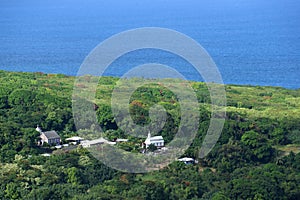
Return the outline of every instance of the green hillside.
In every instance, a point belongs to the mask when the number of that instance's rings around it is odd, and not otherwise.
[[[205,83],[195,82],[188,83],[196,93],[199,104],[195,109],[201,113],[198,132],[192,144],[185,152],[183,156],[195,158],[200,162],[194,165],[187,165],[177,161],[162,169],[144,174],[132,174],[119,172],[106,166],[96,159],[85,149],[77,146],[68,149],[37,145],[39,134],[35,129],[38,124],[45,130],[55,130],[61,136],[63,143],[67,137],[78,135],[74,122],[72,111],[72,97],[75,77],[60,74],[26,73],[0,71],[0,199],[215,199],[300,199],[300,89],[293,90],[277,87],[226,85],[227,107],[226,120],[222,134],[213,150],[203,160],[197,157],[210,120],[210,96]],[[150,123],[149,112],[150,107],[156,104],[163,106],[167,112],[166,124],[159,133],[167,143],[171,142],[178,129],[180,121],[180,106],[178,98],[173,92],[159,84],[149,84],[137,89],[130,98],[129,109],[131,116],[135,123],[143,126]],[[103,77],[99,80],[92,76],[84,76],[85,84],[75,85],[80,88],[86,88],[86,95],[90,92],[95,92],[96,99],[86,103],[96,110],[98,122],[104,132],[104,136],[109,140],[116,138],[129,138],[128,142],[118,144],[119,148],[139,154],[142,149],[140,144],[144,139],[129,135],[118,127],[111,110],[111,95],[118,78],[112,77]],[[98,81],[97,88],[90,89],[89,82]],[[45,153],[50,153],[49,157],[41,156]],[[170,84],[174,83],[178,80],[169,80]],[[136,83],[142,79],[134,79]],[[121,123],[127,123],[125,118]]]

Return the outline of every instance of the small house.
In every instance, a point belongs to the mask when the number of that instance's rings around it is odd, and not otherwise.
[[[128,139],[116,138],[114,138],[113,142],[120,143],[124,142],[128,142]]]
[[[42,146],[44,143],[44,142],[48,143],[50,145],[59,145],[61,143],[61,139],[59,135],[58,135],[56,131],[52,130],[53,131],[49,131],[43,132],[42,130],[38,125],[36,129],[39,133],[40,131],[40,135]]]
[[[91,140],[84,140],[80,142],[81,146],[85,148],[87,148],[93,146],[99,145],[102,144],[107,143],[107,139],[106,141],[104,138],[97,138],[99,139]]]
[[[74,136],[69,138],[68,138],[65,140],[75,145],[77,145],[81,143],[81,141],[82,141],[85,139],[78,136]]]
[[[185,157],[177,160],[183,162],[186,164],[195,164],[195,160],[192,158]]]

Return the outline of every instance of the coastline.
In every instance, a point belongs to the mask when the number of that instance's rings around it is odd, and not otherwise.
[[[287,87],[275,85],[269,85],[251,84],[233,83],[224,83],[225,86],[233,86],[250,87],[264,87],[269,88],[267,87],[274,88],[280,88],[290,90],[300,90],[300,86],[298,87]],[[35,73],[44,74],[49,75],[47,74],[54,75],[58,75],[68,77],[76,77],[76,75],[71,75],[63,73],[52,73],[40,71],[17,71],[0,69],[0,71],[12,73]],[[119,78],[119,76],[109,75],[103,77],[110,77]],[[192,80],[188,80],[188,81],[193,82],[204,82],[202,81]]]

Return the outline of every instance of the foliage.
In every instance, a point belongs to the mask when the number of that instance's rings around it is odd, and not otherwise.
[[[195,92],[199,102],[199,107],[194,108],[200,112],[199,127],[196,137],[183,156],[196,158],[200,163],[193,165],[186,165],[181,162],[177,161],[160,170],[144,174],[128,174],[115,171],[94,158],[86,149],[78,148],[68,151],[61,150],[55,151],[48,147],[40,147],[36,145],[39,134],[35,129],[38,123],[44,130],[56,130],[63,139],[71,135],[77,134],[72,113],[72,90],[74,82],[74,77],[39,73],[21,73],[0,71],[0,199],[217,199],[300,199],[300,155],[299,151],[300,115],[300,90],[292,90],[276,87],[260,87],[229,85],[225,86],[228,106],[226,120],[222,134],[213,150],[204,158],[198,158],[198,153],[210,122],[210,96],[205,83],[189,82]],[[150,108],[157,104],[164,107],[166,111],[166,122],[163,128],[157,134],[163,135],[167,144],[172,140],[180,124],[180,107],[179,100],[173,92],[159,84],[152,84],[138,88],[132,95],[129,104],[129,111],[134,122],[142,126],[150,124],[152,120],[149,116]],[[118,127],[111,110],[111,94],[116,84],[119,79],[114,77],[101,77],[98,81],[95,100],[82,103],[87,107],[95,109],[99,124],[107,139],[128,138],[128,142],[117,144],[119,148],[137,153],[141,150],[140,144],[145,139],[128,135]],[[88,84],[96,78],[92,76],[85,76],[86,83],[79,86],[88,90]],[[51,153],[50,157],[40,156],[44,152]],[[129,119],[125,118],[120,123],[127,124]],[[93,124],[92,130],[97,130],[97,125]],[[170,84],[176,83],[176,80],[170,80]],[[79,118],[89,126],[89,122]],[[133,79],[138,83],[141,79]],[[188,121],[184,126],[189,126]]]

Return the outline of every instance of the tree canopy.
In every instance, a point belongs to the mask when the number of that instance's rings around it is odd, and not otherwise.
[[[197,82],[190,82],[199,102],[200,115],[198,132],[192,143],[182,156],[194,158],[199,162],[193,165],[187,165],[182,162],[176,161],[162,169],[144,174],[135,174],[123,173],[110,168],[93,157],[87,149],[77,146],[69,150],[60,149],[56,150],[51,147],[37,145],[39,134],[35,129],[37,124],[46,130],[56,130],[63,140],[67,137],[77,135],[72,112],[72,94],[75,78],[70,76],[39,73],[28,73],[0,71],[0,199],[129,199],[286,199],[300,199],[300,144],[299,140],[300,126],[300,90],[293,90],[277,87],[226,85],[227,105],[226,121],[221,136],[212,151],[202,159],[197,156],[210,122],[211,109],[209,93],[205,83]],[[180,107],[179,100],[173,92],[158,83],[140,87],[133,93],[128,103],[130,115],[135,123],[144,126],[151,122],[149,115],[151,106],[158,104],[166,110],[166,121],[163,128],[157,133],[163,136],[168,144],[177,132],[180,122]],[[83,104],[94,109],[99,125],[104,132],[103,136],[110,140],[118,138],[128,138],[127,142],[117,144],[118,148],[139,154],[142,149],[141,143],[146,139],[129,135],[119,127],[111,109],[111,94],[119,78],[102,76],[98,82],[95,102],[87,102]],[[124,118],[120,123],[124,124],[128,123],[129,118]],[[86,76],[87,83],[96,77]],[[44,153],[48,153],[52,155],[45,158]],[[83,84],[79,87],[89,87]]]

